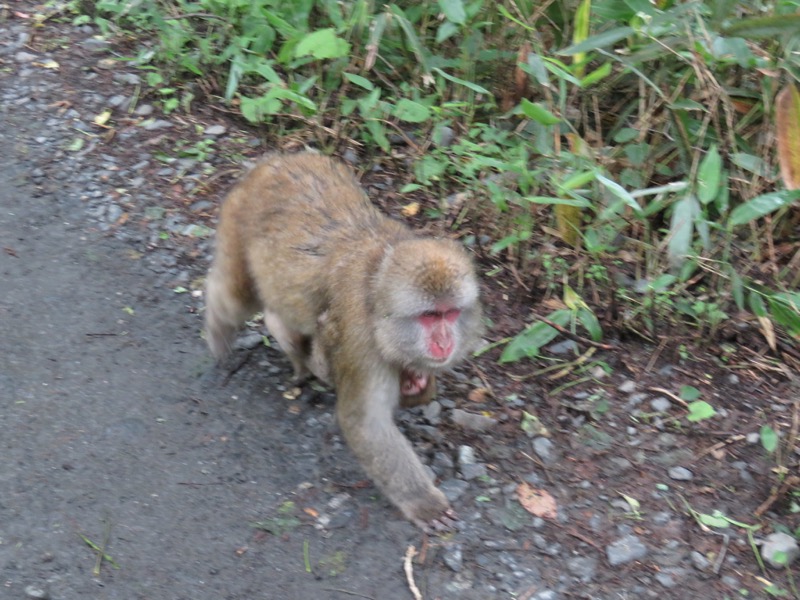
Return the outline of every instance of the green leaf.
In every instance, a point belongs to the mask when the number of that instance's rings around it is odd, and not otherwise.
[[[715,515],[711,515],[703,513],[698,513],[697,516],[699,521],[706,526],[718,528],[727,528],[730,524],[727,518],[722,514],[715,511]]]
[[[466,20],[466,12],[462,0],[439,0],[439,6],[446,19],[451,22],[462,26]]]
[[[520,108],[525,116],[544,125],[553,125],[562,122],[562,119],[554,115],[539,103],[534,103],[523,97],[520,104]]]
[[[728,222],[730,227],[735,227],[745,224],[769,214],[800,199],[800,190],[788,191],[788,190],[781,191],[764,194],[750,200],[738,206],[732,210]]]
[[[555,53],[564,56],[569,56],[599,49],[605,48],[613,44],[634,34],[634,29],[630,27],[622,27],[607,31],[589,38],[577,44],[575,44]]]
[[[689,402],[696,400],[701,396],[701,392],[693,386],[685,385],[680,387],[679,397],[686,401]]]
[[[397,104],[392,111],[393,115],[403,121],[414,123],[420,123],[430,119],[431,115],[430,109],[422,104],[406,98],[402,98]]]
[[[704,204],[710,203],[718,194],[722,173],[722,160],[716,145],[713,144],[700,164],[698,171],[697,182],[698,186],[697,191],[699,200]]]
[[[754,290],[750,292],[749,299],[749,303],[751,311],[755,316],[760,317],[765,317],[769,314],[764,303],[762,295],[758,292]]]
[[[573,206],[581,208],[587,208],[591,207],[591,202],[585,199],[581,198],[568,199],[542,196],[530,196],[523,199],[529,202],[539,204],[560,205]]]
[[[769,303],[772,316],[774,320],[784,327],[789,334],[796,337],[800,336],[800,312],[797,302],[791,300],[789,294],[771,294],[767,299]]]
[[[506,346],[500,358],[500,363],[514,362],[527,357],[534,357],[538,355],[542,347],[557,337],[559,333],[556,329],[542,322],[537,322],[520,333]],[[548,320],[565,327],[571,320],[572,311],[564,309],[548,314]]]
[[[713,417],[716,413],[715,409],[707,402],[698,400],[689,404],[689,413],[687,416],[687,420],[691,422],[696,422]]]
[[[352,83],[369,91],[373,90],[375,86],[370,80],[362,76],[355,74],[344,72],[343,75],[347,79]]]
[[[700,205],[694,195],[688,194],[674,204],[670,226],[668,246],[668,255],[672,266],[677,267],[682,265],[690,253],[695,227],[695,220],[700,212]]]
[[[477,93],[492,96],[491,92],[485,88],[477,84],[451,75],[439,68],[433,68],[432,71],[436,72],[449,81],[468,88]]]
[[[723,34],[729,36],[738,36],[750,39],[756,38],[767,39],[774,38],[784,34],[788,35],[795,34],[800,30],[800,14],[792,15],[775,15],[771,16],[740,19],[736,20],[730,25],[722,30]]]
[[[602,338],[602,328],[595,314],[587,308],[580,308],[577,312],[577,319],[587,331],[593,341],[600,341]]]
[[[765,450],[769,453],[774,453],[778,446],[778,436],[774,429],[768,425],[763,425],[760,430],[760,441]]]
[[[303,37],[297,44],[294,50],[294,57],[312,56],[316,59],[330,59],[344,57],[350,55],[351,44],[338,36],[333,28],[325,28],[313,32]]]
[[[596,179],[610,191],[615,196],[621,200],[627,205],[634,210],[637,215],[641,214],[641,208],[636,199],[620,185],[602,175],[596,175]]]

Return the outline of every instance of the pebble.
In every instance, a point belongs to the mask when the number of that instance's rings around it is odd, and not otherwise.
[[[463,496],[463,494],[469,489],[469,485],[465,480],[454,479],[448,479],[442,482],[439,486],[440,490],[444,493],[445,497],[452,503],[456,501]]]
[[[458,447],[458,464],[462,466],[470,464],[475,464],[477,461],[475,451],[473,447],[468,445],[462,445]]]
[[[630,394],[636,391],[637,385],[633,380],[627,380],[618,386],[618,391],[625,393]]]
[[[460,572],[463,568],[463,548],[462,544],[452,544],[446,546],[442,557],[445,564],[454,572]]]
[[[43,589],[35,585],[27,585],[24,591],[27,598],[39,600],[47,600],[49,597],[48,593]]]
[[[461,474],[465,481],[469,481],[473,480],[477,478],[487,476],[488,474],[486,465],[482,464],[469,464],[461,466]]]
[[[20,51],[15,54],[14,57],[17,62],[23,63],[32,62],[39,59],[39,56],[32,54],[28,52]]]
[[[228,130],[222,125],[214,125],[205,129],[204,133],[211,136],[219,136],[224,134]]]
[[[592,557],[575,557],[567,560],[567,568],[571,574],[583,583],[587,583],[594,579],[596,572],[598,562],[596,558]]]
[[[537,437],[532,442],[534,452],[546,463],[551,463],[555,460],[554,445],[550,439],[543,437]]]
[[[647,554],[647,548],[641,540],[636,535],[628,534],[606,546],[606,550],[607,558],[611,566],[616,566],[643,559]]]
[[[578,346],[576,342],[568,339],[546,347],[546,349],[549,353],[557,355],[566,354],[570,352],[577,352]]]
[[[497,420],[493,418],[478,414],[468,412],[461,409],[453,409],[451,412],[451,419],[453,423],[467,430],[472,431],[481,432],[489,430],[497,425]]]
[[[668,474],[671,479],[679,481],[689,481],[693,479],[693,474],[690,470],[680,466],[676,466],[669,469]]]
[[[424,406],[422,410],[423,416],[429,423],[436,425],[440,423],[441,419],[442,405],[437,401],[435,400]]]
[[[690,554],[690,559],[694,568],[700,571],[704,572],[710,570],[712,565],[710,560],[706,556],[701,553],[697,551],[692,551]]]
[[[650,401],[650,405],[653,410],[657,412],[668,412],[671,407],[671,402],[666,398],[662,397],[658,397]]]
[[[776,532],[768,535],[765,539],[761,549],[761,553],[763,560],[772,567],[777,569],[785,567],[792,564],[800,554],[800,548],[797,541],[794,537],[783,532]]]

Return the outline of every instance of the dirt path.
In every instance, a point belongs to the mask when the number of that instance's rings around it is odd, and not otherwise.
[[[760,571],[743,527],[729,527],[723,536],[701,529],[686,507],[707,515],[719,510],[737,520],[762,525],[759,537],[781,527],[793,531],[800,522],[780,501],[759,521],[752,516],[773,486],[775,460],[760,449],[757,431],[765,422],[787,432],[797,398],[780,373],[744,364],[729,372],[713,355],[670,360],[654,348],[635,347],[597,354],[610,373],[598,366],[573,387],[545,378],[513,382],[485,356],[480,363],[497,395],[469,395],[483,384],[468,368],[443,381],[441,398],[429,409],[400,414],[401,424],[438,477],[462,518],[463,530],[447,538],[425,539],[370,486],[341,440],[333,418],[332,395],[309,386],[297,393],[286,389],[290,366],[276,350],[259,347],[238,355],[249,360],[231,377],[214,368],[200,334],[202,297],[192,293],[206,268],[217,195],[201,191],[216,175],[240,171],[239,150],[252,157],[266,149],[232,120],[160,113],[149,104],[124,109],[138,93],[136,71],[119,63],[108,69],[109,48],[92,29],[49,21],[42,30],[0,8],[0,114],[0,451],[0,598],[163,600],[412,598],[403,570],[403,555],[412,543],[425,554],[413,566],[424,599],[718,598],[763,595],[765,575],[789,589],[781,570]],[[691,426],[681,405],[668,399],[683,384],[696,385],[718,413],[710,422]],[[559,506],[556,519],[535,518],[519,506],[519,484],[546,491]],[[523,431],[524,415],[537,415],[549,432]],[[489,306],[492,317],[525,313],[526,306]],[[86,539],[107,551],[98,573],[96,555]],[[204,151],[176,160],[181,147]],[[91,123],[107,109],[110,126]]]

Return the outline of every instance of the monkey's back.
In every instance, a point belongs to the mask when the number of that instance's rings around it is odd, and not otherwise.
[[[291,155],[271,155],[251,171],[233,190],[223,205],[218,232],[218,250],[226,251],[242,263],[243,286],[249,286],[265,306],[277,313],[293,328],[309,336],[315,331],[317,317],[328,307],[331,278],[348,273],[355,279],[366,277],[371,262],[379,260],[387,244],[415,236],[406,226],[385,216],[373,206],[347,167],[325,156],[308,153]]]

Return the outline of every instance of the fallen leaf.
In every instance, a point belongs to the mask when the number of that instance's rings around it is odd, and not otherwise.
[[[480,387],[473,390],[469,393],[468,397],[471,402],[480,403],[484,402],[489,392],[488,388],[484,387]]]
[[[792,190],[800,189],[800,93],[794,85],[789,84],[776,96],[776,134],[778,146],[778,154],[781,176],[787,189]]]
[[[536,489],[524,482],[517,487],[517,496],[520,503],[526,511],[534,515],[542,518],[555,519],[557,516],[557,505],[555,499],[546,490]]]
[[[403,207],[401,211],[402,215],[408,217],[412,217],[419,213],[420,205],[418,202],[412,202]]]
[[[93,120],[93,123],[99,126],[105,126],[112,114],[110,110],[106,110],[101,113],[95,116]]]
[[[303,512],[314,518],[316,518],[319,516],[319,512],[313,508],[309,507],[303,509]]]
[[[34,62],[33,64],[42,68],[54,70],[58,70],[60,67],[59,63],[52,59],[48,59],[40,62]]]

